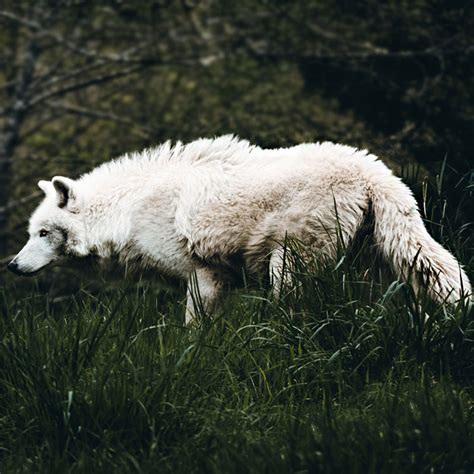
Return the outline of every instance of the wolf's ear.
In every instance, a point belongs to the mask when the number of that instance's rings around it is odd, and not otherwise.
[[[52,183],[57,193],[57,203],[60,208],[66,207],[69,201],[75,198],[74,187],[74,181],[69,178],[57,176],[52,179]]]
[[[53,187],[52,183],[50,181],[40,180],[37,184],[40,189],[47,195],[52,192],[54,188]]]

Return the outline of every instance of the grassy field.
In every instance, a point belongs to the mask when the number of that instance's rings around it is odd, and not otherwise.
[[[294,288],[281,301],[273,301],[266,287],[234,291],[214,318],[203,318],[198,327],[183,327],[182,294],[148,283],[129,285],[92,294],[81,291],[69,299],[53,302],[45,292],[17,290],[11,287],[0,289],[0,446],[1,472],[221,472],[438,473],[469,473],[474,471],[474,321],[472,308],[462,303],[456,309],[431,303],[422,296],[415,298],[409,287],[379,276],[375,266],[363,260],[360,252],[342,252],[339,261],[318,272],[308,263],[297,266]],[[456,215],[439,196],[426,203],[431,232],[450,247],[467,266],[473,281],[472,227],[457,224]],[[466,185],[467,198],[473,186]]]

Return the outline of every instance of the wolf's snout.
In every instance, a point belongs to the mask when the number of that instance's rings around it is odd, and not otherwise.
[[[30,276],[36,273],[36,271],[25,271],[25,269],[20,267],[16,260],[14,258],[7,266],[8,270],[16,274],[16,275],[25,276]]]
[[[7,266],[8,270],[16,274],[21,274],[21,272],[19,270],[19,268],[17,262],[14,260],[12,260]]]

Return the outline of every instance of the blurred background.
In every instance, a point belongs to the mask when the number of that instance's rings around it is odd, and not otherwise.
[[[244,0],[56,1],[25,1],[1,0],[0,15],[0,285],[8,280],[5,263],[25,243],[27,218],[42,197],[36,181],[58,175],[76,177],[107,159],[170,139],[187,141],[232,132],[263,147],[280,147],[307,141],[331,140],[370,149],[407,179],[421,201],[423,180],[435,181],[443,169],[443,192],[454,222],[459,227],[473,218],[472,199],[465,202],[467,189],[473,188],[474,112],[474,2],[451,0],[371,0],[356,2],[345,0]]]

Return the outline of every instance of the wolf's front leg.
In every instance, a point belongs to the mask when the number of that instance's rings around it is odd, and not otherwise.
[[[209,312],[213,310],[220,295],[223,284],[218,272],[208,268],[198,268],[189,276],[187,286],[187,297],[185,319],[185,324],[188,325],[193,322],[200,311]]]
[[[291,269],[292,271],[291,261],[284,247],[278,247],[271,252],[269,267],[269,273],[273,296],[278,300],[282,294],[288,291],[291,287],[293,282],[292,283]]]

